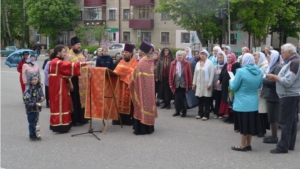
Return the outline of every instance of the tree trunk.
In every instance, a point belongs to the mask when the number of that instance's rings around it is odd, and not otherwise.
[[[197,31],[196,29],[197,35],[202,45],[202,47],[203,47],[207,45],[205,37],[204,39],[203,36],[200,30],[198,29]]]
[[[7,5],[5,5],[4,9],[5,21],[5,25],[8,37],[8,40],[9,44],[12,44],[13,42],[11,35],[9,26],[8,17]]]

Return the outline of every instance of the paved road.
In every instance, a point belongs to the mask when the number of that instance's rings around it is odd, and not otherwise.
[[[239,145],[240,136],[233,131],[233,126],[222,122],[221,120],[211,119],[205,122],[193,118],[197,114],[197,109],[189,110],[187,118],[175,117],[171,116],[174,110],[165,110],[159,109],[158,116],[155,126],[155,131],[152,135],[140,136],[136,136],[132,134],[132,128],[128,126],[122,127],[109,125],[107,134],[96,133],[101,139],[101,141],[96,140],[92,135],[86,135],[75,137],[70,135],[87,131],[88,125],[77,127],[73,127],[69,133],[63,134],[58,134],[54,133],[49,130],[49,109],[43,108],[40,118],[42,141],[38,142],[30,142],[28,138],[28,125],[21,95],[21,91],[18,79],[19,75],[15,68],[9,68],[4,65],[4,58],[1,58],[1,141],[1,167],[8,169],[67,169],[71,168],[78,169],[114,168],[137,169],[141,168],[150,169],[195,169],[214,168],[212,169],[244,168],[267,169],[271,168],[290,169],[300,169],[300,134],[298,126],[298,134],[296,150],[283,155],[273,155],[268,152],[276,146],[272,145],[263,144],[261,138],[254,137],[252,142],[253,152],[236,152],[231,150],[230,146]],[[93,121],[94,130],[103,130],[102,121]],[[41,65],[44,59],[42,56],[37,63]]]

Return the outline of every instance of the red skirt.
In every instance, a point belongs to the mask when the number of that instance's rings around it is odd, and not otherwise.
[[[219,112],[219,115],[229,115],[230,114],[230,110],[228,106],[228,103],[221,101]]]

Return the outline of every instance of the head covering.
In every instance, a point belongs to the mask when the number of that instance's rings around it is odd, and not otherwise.
[[[206,49],[202,49],[204,50],[200,51],[200,53],[205,53],[206,56],[209,57],[209,53]]]
[[[150,51],[152,47],[150,43],[146,41],[142,41],[142,42],[139,48],[140,50],[146,53],[150,53],[148,52]]]
[[[218,56],[219,55],[223,55],[223,63],[221,63],[217,62],[217,65],[223,65],[227,63],[227,57],[225,53],[221,50],[220,50],[217,55]]]
[[[186,59],[192,59],[193,58],[191,48],[190,47],[186,47],[187,50],[188,48],[188,52],[186,56]]]
[[[30,85],[31,84],[31,80],[34,79],[39,80],[39,78],[37,74],[35,73],[29,73],[27,77],[28,77],[29,81]]]
[[[224,49],[225,47],[228,51],[229,54],[231,51],[231,47],[229,46],[225,46]]]
[[[29,52],[27,51],[23,51],[25,52],[22,52],[23,57],[25,55],[23,54],[28,54],[29,56]]]
[[[244,54],[242,62],[242,66],[245,66],[251,64],[249,65],[254,65],[255,63],[254,56],[252,54],[248,53]]]
[[[270,51],[271,50],[273,50],[275,49],[271,46],[269,46]]]
[[[126,51],[130,53],[134,53],[133,52],[135,48],[135,45],[129,44],[125,44],[124,49],[124,51]]]
[[[265,54],[261,52],[259,52],[259,58],[260,56],[258,63],[259,66],[263,61],[267,60],[266,59]]]
[[[278,62],[278,59],[280,55],[278,51],[274,50],[270,50],[271,54],[270,57],[270,61],[268,67],[266,71],[267,75],[269,73],[270,69],[272,69],[274,65]]]
[[[212,49],[214,50],[217,49],[218,51],[217,50],[217,55],[216,56],[223,50],[218,46],[216,46]],[[213,54],[214,56],[214,53]]]
[[[176,73],[180,78],[181,76],[182,71],[181,68],[182,66],[180,61],[178,61],[178,55],[181,54],[181,56],[183,51],[180,50],[176,52]]]
[[[229,53],[231,56],[231,61],[227,63],[227,71],[231,71],[232,70],[232,66],[235,62],[236,64],[236,57],[234,53]],[[224,53],[225,53],[225,52],[224,51]]]
[[[74,37],[72,38],[71,39],[71,46],[73,46],[78,43],[80,43],[80,42],[79,38],[75,37]]]

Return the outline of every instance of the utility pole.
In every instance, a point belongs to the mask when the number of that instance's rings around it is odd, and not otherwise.
[[[25,27],[26,23],[24,22],[26,22],[26,18],[25,5],[25,0],[23,0],[23,34],[22,43],[22,47],[25,48]]]
[[[228,44],[230,47],[231,41],[231,36],[230,23],[230,1],[228,0],[228,11],[227,9],[228,13],[228,38],[229,42]]]

